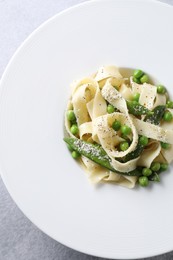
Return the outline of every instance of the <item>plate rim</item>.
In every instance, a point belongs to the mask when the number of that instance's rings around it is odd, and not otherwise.
[[[3,90],[5,87],[3,84],[5,81],[9,70],[16,58],[23,48],[27,47],[28,42],[38,33],[46,26],[54,20],[55,20],[62,16],[72,12],[77,9],[82,8],[89,5],[93,5],[93,3],[100,2],[122,2],[122,1],[127,3],[134,2],[139,2],[139,0],[86,0],[85,1],[74,5],[67,8],[55,14],[54,15],[47,19],[38,26],[27,36],[25,40],[21,42],[8,62],[2,74],[0,81],[0,105],[1,103],[1,98],[3,98]],[[13,201],[16,204],[18,208],[24,215],[34,225],[50,238],[63,245],[73,250],[75,250],[81,253],[83,253],[89,256],[94,256],[102,258],[112,259],[112,257],[107,255],[104,255],[100,256],[97,251],[97,254],[96,252],[92,254],[87,251],[80,250],[80,248],[72,246],[67,243],[63,242],[60,240],[58,240],[51,235],[49,235],[45,229],[38,224],[36,224],[32,218],[23,210],[22,206],[18,200],[13,196],[13,192],[11,190],[10,186],[7,181],[5,175],[7,174],[2,169],[1,156],[0,158],[0,175],[5,187]],[[168,252],[165,248],[165,251],[161,250],[156,255],[155,253],[148,255],[148,254],[138,257],[131,256],[127,259],[138,259],[150,257],[159,256],[163,254],[171,252],[173,249],[173,245]],[[146,2],[150,3],[154,3],[158,5],[166,6],[173,9],[173,5],[170,4],[159,0],[140,0],[142,2],[146,3]],[[124,258],[119,256],[119,259],[124,259]]]

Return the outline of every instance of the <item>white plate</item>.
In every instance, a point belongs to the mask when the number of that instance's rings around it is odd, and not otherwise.
[[[1,83],[0,106],[0,163],[3,179],[13,199],[30,220],[51,237],[64,244],[79,251],[98,256],[110,258],[127,258],[131,259],[156,255],[173,250],[173,175],[171,171],[164,173],[160,184],[156,184],[146,189],[140,188],[129,190],[118,186],[106,185],[95,187],[89,183],[83,171],[71,157],[63,141],[63,117],[66,104],[70,91],[69,85],[75,79],[92,74],[100,65],[115,64],[121,67],[140,68],[157,78],[159,82],[165,84],[172,95],[173,77],[173,38],[172,34],[173,14],[173,7],[154,1],[122,1],[100,0],[86,3],[70,9],[57,15],[44,24],[31,35],[19,49],[12,59],[3,76]]]

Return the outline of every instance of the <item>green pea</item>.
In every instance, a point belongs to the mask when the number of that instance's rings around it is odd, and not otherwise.
[[[135,77],[133,77],[133,81],[138,84],[142,83],[139,81],[141,80]]]
[[[141,176],[141,178],[140,176],[138,180],[140,185],[140,186],[144,187],[148,186],[149,182],[148,177],[146,176]]]
[[[73,110],[68,110],[67,113],[67,118],[69,121],[73,121],[77,119],[76,118]]]
[[[123,151],[127,150],[129,147],[129,145],[127,141],[124,141],[120,143],[120,150]]]
[[[80,153],[76,152],[78,151],[73,151],[71,154],[74,159],[78,159],[80,157]]]
[[[158,85],[157,88],[157,93],[161,94],[165,94],[166,90],[166,88],[162,85]]]
[[[146,146],[148,143],[148,138],[145,136],[141,136],[139,139],[139,143],[144,146]]]
[[[160,170],[162,171],[166,171],[168,168],[168,164],[166,163],[161,163],[160,166]]]
[[[136,69],[133,74],[134,77],[138,79],[141,78],[144,73],[142,70],[138,69]]]
[[[164,121],[170,122],[172,120],[173,116],[171,112],[167,111],[166,111],[163,116]]]
[[[149,78],[148,75],[144,74],[140,79],[140,81],[143,85],[143,83],[148,83],[149,82]]]
[[[166,105],[168,109],[169,108],[173,108],[173,101],[168,100]]]
[[[141,93],[136,92],[138,93],[135,93],[133,97],[133,101],[139,102],[140,94]]]
[[[151,165],[151,170],[154,171],[159,171],[160,167],[160,163],[158,162],[153,162]]]
[[[151,169],[147,168],[143,168],[142,173],[143,175],[148,177],[148,175],[149,177],[152,173]]]
[[[107,107],[107,112],[110,114],[114,112],[115,112],[115,107],[113,105],[109,104]]]
[[[73,135],[77,135],[79,131],[78,126],[75,124],[73,124],[70,129],[70,130]]]
[[[112,125],[112,128],[116,131],[118,131],[121,127],[121,122],[117,120],[115,120]]]
[[[169,149],[171,146],[171,144],[167,143],[161,142],[161,147],[164,149]]]
[[[68,147],[69,151],[73,152],[73,149],[71,145],[67,144],[67,149]]]
[[[131,128],[129,126],[125,125],[124,125],[122,126],[121,127],[121,133],[124,135],[129,135],[131,132]]]

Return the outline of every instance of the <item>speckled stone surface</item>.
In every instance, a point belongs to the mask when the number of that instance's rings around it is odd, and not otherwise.
[[[83,254],[68,248],[55,241],[46,235],[30,222],[23,214],[13,201],[7,191],[0,177],[0,260],[70,260],[90,260],[103,259]],[[6,66],[6,65],[17,48],[29,34],[43,22],[60,11],[78,3],[86,1],[84,0],[0,0],[0,78]],[[158,260],[173,260],[173,252],[147,259]],[[173,5],[173,0],[161,1]]]

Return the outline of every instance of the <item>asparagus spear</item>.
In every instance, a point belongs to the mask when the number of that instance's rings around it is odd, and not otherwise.
[[[126,162],[133,159],[137,158],[142,152],[145,146],[143,145],[139,142],[138,143],[135,150],[126,155],[123,161]]]
[[[151,115],[154,113],[142,105],[140,104],[136,101],[126,101],[128,110],[129,110],[129,113],[135,115],[135,116],[144,115]]]
[[[76,138],[64,138],[64,141],[68,144],[76,151],[82,155],[88,158],[98,164],[112,171],[122,175],[131,176],[140,176],[141,174],[137,169],[130,172],[121,172],[117,171],[112,167],[110,163],[111,159],[108,156],[104,150],[101,146],[99,147],[95,145],[84,141]]]
[[[150,115],[147,116],[145,121],[151,123],[155,125],[159,125],[160,122],[166,109],[166,107],[167,106],[161,105],[158,106],[153,109],[153,113],[154,114]]]

